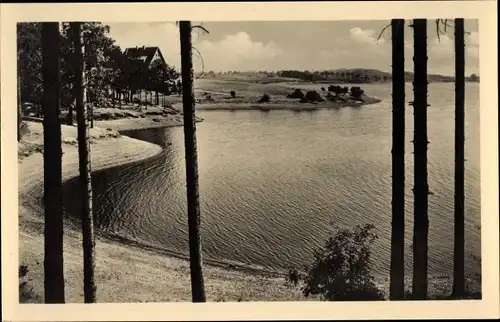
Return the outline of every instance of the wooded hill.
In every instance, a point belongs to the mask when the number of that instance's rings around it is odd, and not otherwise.
[[[366,69],[362,68],[348,69],[343,68],[333,70],[313,71],[283,70],[275,72],[261,71],[237,71],[215,72],[211,71],[204,73],[203,77],[208,78],[224,76],[241,76],[256,77],[256,76],[272,78],[279,77],[313,82],[332,81],[355,83],[388,82],[392,80],[392,75],[390,73],[375,69]],[[429,82],[454,82],[455,77],[437,74],[429,74],[428,77]],[[473,74],[469,77],[465,77],[467,81],[475,82],[479,81],[479,76]],[[409,82],[413,80],[413,72],[405,72],[405,81]]]

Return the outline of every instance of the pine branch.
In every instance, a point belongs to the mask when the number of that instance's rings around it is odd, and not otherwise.
[[[387,25],[386,25],[382,30],[377,38],[377,41],[379,41],[383,35],[386,30],[390,27],[391,27],[392,23],[391,23]]]
[[[197,79],[203,76],[205,72],[204,71],[204,62],[203,57],[200,52],[196,47],[192,46],[192,50],[193,50],[197,53],[200,58],[202,65],[202,69],[201,74],[195,79]]]
[[[201,30],[203,34],[209,34],[209,31],[201,25],[195,25],[191,27],[192,30],[199,29]]]

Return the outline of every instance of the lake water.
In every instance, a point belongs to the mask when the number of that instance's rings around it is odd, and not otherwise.
[[[323,245],[334,227],[353,227],[357,224],[373,223],[380,238],[373,246],[376,275],[388,277],[390,253],[391,195],[391,85],[363,85],[366,94],[383,99],[382,103],[355,108],[309,112],[277,111],[201,111],[197,114],[205,119],[197,125],[200,195],[201,201],[203,254],[206,258],[249,264],[270,269],[287,269],[292,266],[302,266],[310,261],[313,249]],[[139,242],[188,254],[183,129],[179,127],[129,132],[128,135],[162,145],[165,149],[161,154],[145,161],[94,173],[95,209],[99,229]],[[429,269],[432,274],[451,274],[453,262],[454,84],[435,83],[429,85],[428,133],[429,139],[429,185],[433,194],[429,196]],[[479,88],[478,84],[468,83],[466,89],[466,257],[468,273],[479,268],[472,256],[480,256]],[[407,106],[406,154],[407,236],[406,258],[407,274],[411,273],[411,253],[413,196],[411,190],[413,183],[413,108]],[[77,193],[76,180],[66,183],[68,194]],[[409,83],[406,88],[408,101],[413,100],[412,87]],[[75,201],[67,200],[67,206],[74,207]]]

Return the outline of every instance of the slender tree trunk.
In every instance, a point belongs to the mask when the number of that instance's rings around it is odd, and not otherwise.
[[[404,19],[395,19],[391,21],[392,35],[392,73],[393,77],[392,86],[393,114],[392,125],[393,129],[392,138],[392,227],[391,250],[390,285],[390,300],[399,300],[404,299],[404,257],[405,203],[405,90],[404,67],[404,29],[405,23]]]
[[[161,104],[159,102],[159,94],[157,90],[155,92],[155,105],[159,106],[157,105]]]
[[[88,107],[86,107],[87,111],[86,115],[89,123],[90,124],[90,128],[93,128],[93,122],[94,124],[93,117],[93,113],[94,105],[92,104],[87,104],[83,103]],[[84,90],[85,92],[85,89]]]
[[[63,221],[62,198],[62,159],[61,136],[61,124],[59,119],[60,107],[60,44],[59,25],[56,21],[48,23],[42,23],[42,46],[43,64],[42,68],[43,78],[43,102],[44,154],[44,205],[45,209],[44,254],[44,290],[46,303],[65,303],[64,271],[63,266]]]
[[[198,180],[198,171],[197,152],[195,106],[193,84],[192,40],[191,42],[191,22],[187,21],[180,21],[181,69],[183,89],[183,111],[184,125],[185,147],[186,169],[187,198],[190,254],[190,264],[192,291],[192,298],[193,302],[205,302],[205,292],[202,268],[202,253],[200,227],[200,210]]]
[[[67,119],[66,120],[66,124],[72,126],[73,124],[73,105],[71,104],[69,104],[68,109]]]
[[[428,282],[427,278],[428,262],[428,197],[429,191],[428,184],[427,161],[427,148],[428,144],[427,131],[427,87],[428,83],[427,78],[427,20],[423,19],[415,19],[413,23],[414,31],[414,80],[413,84],[414,90],[414,188],[414,226],[413,249],[414,254],[413,271],[413,284],[412,286],[414,299],[427,299],[427,294]]]
[[[68,109],[68,113],[66,119],[66,124],[72,126],[73,126],[73,105],[74,104],[69,104]],[[73,87],[71,89],[72,94],[74,95],[75,93],[75,88],[73,83]],[[73,32],[70,25],[69,32],[71,33]],[[73,64],[77,62],[73,60]],[[75,101],[71,102],[73,103]]]
[[[465,292],[465,273],[464,264],[465,256],[464,251],[465,247],[464,232],[464,200],[465,196],[464,189],[464,164],[465,158],[464,151],[465,135],[464,131],[465,115],[464,107],[465,101],[465,56],[464,25],[464,18],[455,20],[455,105],[455,191],[454,234],[455,238],[454,245],[454,269],[453,296],[458,297],[463,296]]]
[[[82,223],[83,245],[84,295],[84,303],[96,303],[96,290],[94,274],[95,268],[95,240],[93,223],[92,200],[91,171],[91,156],[90,147],[89,128],[86,105],[84,103],[84,65],[81,26],[80,22],[72,22],[73,36],[73,41],[75,52],[75,66],[76,72],[75,76],[76,94],[76,105],[78,136],[78,143],[80,182],[80,195],[82,202],[81,217]]]

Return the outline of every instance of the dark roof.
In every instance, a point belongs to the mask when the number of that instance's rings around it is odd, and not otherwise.
[[[160,50],[159,47],[146,47],[142,46],[144,47],[138,47],[126,48],[124,52],[124,55],[130,60],[142,60],[144,65],[145,66],[149,66],[153,58],[156,51],[159,51],[160,57],[162,58],[163,62],[165,62],[162,55]]]

